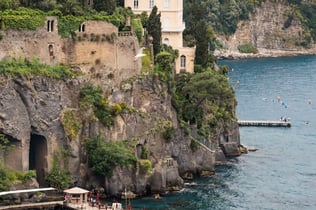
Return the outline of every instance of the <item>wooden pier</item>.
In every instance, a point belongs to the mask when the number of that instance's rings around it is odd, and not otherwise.
[[[291,121],[262,121],[264,120],[260,121],[244,120],[239,120],[238,122],[239,126],[250,126],[267,127],[291,127]]]

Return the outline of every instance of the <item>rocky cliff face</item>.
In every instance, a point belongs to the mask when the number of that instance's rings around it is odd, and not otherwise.
[[[278,1],[266,1],[259,7],[255,8],[254,12],[250,15],[249,20],[239,22],[236,32],[231,36],[227,37],[219,36],[219,40],[224,44],[225,49],[215,51],[215,55],[226,58],[261,57],[289,55],[306,54],[316,54],[316,47],[312,42],[303,48],[302,42],[309,36],[309,32],[305,30],[300,20],[296,17],[294,8],[288,5]],[[259,52],[256,54],[251,54],[239,53],[238,48],[239,45],[247,44],[250,43],[257,48]]]
[[[127,189],[139,194],[145,194],[149,186],[152,192],[161,192],[180,189],[183,185],[183,178],[191,178],[195,175],[209,175],[213,173],[216,161],[225,161],[225,156],[238,155],[239,136],[238,127],[235,123],[223,130],[213,145],[213,149],[200,146],[194,153],[190,147],[191,138],[185,134],[178,124],[175,110],[172,107],[170,97],[166,91],[167,87],[156,78],[141,76],[123,83],[121,88],[115,88],[109,98],[112,103],[124,102],[140,111],[129,114],[123,114],[116,117],[114,126],[109,129],[105,127],[97,121],[93,121],[81,119],[82,127],[77,137],[71,140],[66,136],[61,117],[65,110],[77,110],[79,105],[79,90],[85,83],[85,79],[71,79],[63,81],[38,77],[28,78],[1,78],[0,99],[0,132],[6,135],[9,140],[16,145],[14,150],[6,153],[4,159],[7,166],[21,170],[33,169],[37,171],[39,184],[44,185],[44,174],[50,170],[53,156],[60,151],[67,149],[69,161],[68,168],[71,172],[73,180],[78,182],[81,186],[104,185],[107,193],[117,195]],[[92,174],[87,165],[87,158],[83,143],[85,138],[93,136],[103,134],[108,141],[130,140],[135,142],[135,155],[139,156],[141,148],[145,148],[150,154],[148,158],[153,166],[153,173],[145,173],[136,167],[118,167],[111,178],[99,182],[97,178]],[[175,133],[171,140],[167,141],[162,134],[163,128],[170,122],[175,128]]]
[[[14,51],[31,59],[36,53],[40,53],[39,59],[45,63],[53,64],[57,61],[70,64],[74,69],[84,71],[84,76],[65,80],[59,80],[42,77],[18,77],[0,76],[0,132],[15,145],[14,149],[0,154],[6,166],[22,171],[31,170],[36,170],[37,180],[41,186],[45,185],[45,175],[51,170],[53,158],[57,156],[64,161],[58,161],[59,167],[68,169],[71,174],[73,181],[84,187],[95,186],[103,186],[109,195],[118,195],[126,189],[142,195],[148,192],[162,192],[181,189],[185,178],[191,178],[195,175],[208,175],[213,174],[215,164],[225,162],[226,157],[238,155],[239,135],[237,122],[225,122],[211,140],[207,139],[204,145],[199,143],[196,150],[191,149],[193,138],[179,126],[176,113],[171,104],[171,97],[166,84],[160,81],[158,77],[140,74],[140,68],[141,64],[140,60],[135,61],[134,57],[139,48],[135,36],[118,36],[109,42],[82,40],[77,42],[67,39],[61,39],[57,33],[52,34],[43,29],[36,32],[15,32],[5,31],[3,39],[0,43],[0,58],[14,57]],[[148,152],[148,159],[154,168],[152,172],[142,170],[140,166],[117,167],[111,178],[101,179],[93,174],[88,166],[84,139],[101,135],[108,141],[115,141],[128,140],[134,145],[133,152],[138,159],[144,149]],[[114,126],[108,128],[104,126],[88,111],[80,110],[79,92],[81,88],[88,83],[101,86],[105,97],[112,104],[124,102],[135,111],[116,116]],[[70,112],[78,113],[77,117],[73,119],[80,124],[80,130],[69,139],[64,119],[65,115]],[[166,126],[171,126],[175,128],[174,134],[168,141],[164,138],[163,133]],[[34,39],[38,33],[44,34],[42,39]],[[87,26],[91,25],[91,31],[95,23],[88,21]],[[44,53],[38,51],[40,46],[46,49]],[[77,33],[84,38],[89,35]],[[13,54],[9,48],[15,46]],[[103,28],[108,29],[108,24],[104,24]]]

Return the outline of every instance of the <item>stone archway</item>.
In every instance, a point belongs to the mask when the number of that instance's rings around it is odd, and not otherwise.
[[[45,184],[45,171],[47,164],[47,141],[45,137],[41,135],[33,134],[32,132],[30,140],[29,155],[29,170],[36,170],[37,180],[40,186],[44,186]]]

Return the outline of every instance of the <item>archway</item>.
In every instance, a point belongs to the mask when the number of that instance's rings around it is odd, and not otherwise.
[[[44,186],[45,184],[45,170],[47,163],[46,164],[47,156],[47,141],[44,136],[34,134],[32,132],[30,141],[29,158],[29,170],[36,170],[37,180],[40,186]]]

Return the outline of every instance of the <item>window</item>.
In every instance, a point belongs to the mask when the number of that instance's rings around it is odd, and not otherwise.
[[[54,28],[54,20],[48,20],[47,23],[47,30],[48,32],[52,32]]]
[[[164,8],[169,8],[169,0],[164,0]]]
[[[139,0],[138,2],[138,0],[134,0],[134,9],[138,9]]]
[[[170,21],[169,17],[165,17],[164,20],[163,27],[166,29],[168,29],[170,25]]]
[[[85,32],[85,24],[81,24],[79,27],[79,32]]]
[[[154,0],[149,0],[149,7],[151,10],[154,6]]]
[[[49,44],[48,48],[49,54],[52,58],[54,55],[53,45],[51,44]]]
[[[181,68],[185,68],[186,66],[186,56],[182,55],[181,54],[180,61],[180,66]]]
[[[164,38],[164,39],[163,43],[167,45],[169,45],[169,39],[168,38]]]

